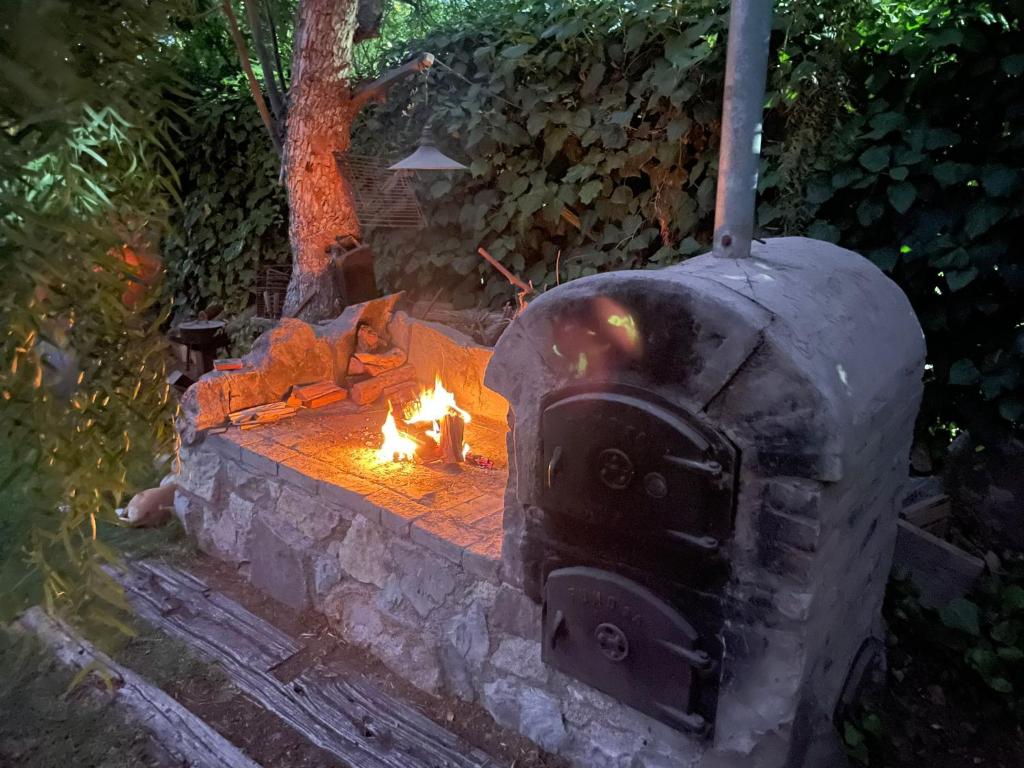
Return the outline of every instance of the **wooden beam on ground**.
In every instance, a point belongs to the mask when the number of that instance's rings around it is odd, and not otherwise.
[[[38,605],[25,612],[16,624],[23,630],[35,634],[56,656],[62,664],[76,670],[81,670],[92,665],[112,676],[116,684],[114,703],[120,707],[129,721],[151,732],[158,744],[183,764],[208,768],[261,768],[207,724],[166,693],[129,669],[118,664],[76,634],[65,624],[48,616]]]
[[[353,671],[315,665],[289,682],[281,682],[269,672],[299,649],[296,643],[271,625],[188,574],[170,566],[147,562],[136,562],[124,573],[113,574],[124,584],[127,599],[145,620],[179,639],[210,660],[217,662],[236,686],[317,746],[360,768],[497,768],[497,764],[487,755],[429,719],[413,707],[377,689]]]

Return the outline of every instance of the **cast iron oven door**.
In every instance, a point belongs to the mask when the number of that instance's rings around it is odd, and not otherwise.
[[[553,571],[546,581],[543,624],[543,658],[546,663],[677,729],[704,734],[709,730],[706,719],[692,709],[699,676],[710,672],[713,662],[707,653],[696,648],[698,635],[682,615],[644,587],[620,575],[594,568],[573,567]]]
[[[604,528],[626,528],[631,535],[713,552],[731,531],[735,450],[727,440],[689,414],[658,403],[639,390],[621,388],[613,391],[590,391],[560,395],[543,410],[541,433],[544,453],[541,504],[545,511],[569,515]]]

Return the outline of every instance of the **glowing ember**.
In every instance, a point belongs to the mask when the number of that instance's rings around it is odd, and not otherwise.
[[[438,376],[432,389],[422,391],[416,400],[405,407],[403,420],[405,424],[429,424],[430,428],[424,432],[437,444],[441,444],[441,420],[448,415],[458,415],[466,424],[471,421],[471,415],[457,405],[454,394],[446,389]],[[414,440],[399,430],[389,402],[388,416],[382,428],[383,442],[381,447],[377,452],[377,457],[380,462],[399,461],[412,458],[415,453],[417,446]],[[468,455],[469,446],[463,442],[462,451],[463,460]]]
[[[381,463],[413,459],[417,448],[416,442],[398,429],[390,403],[387,416],[381,430],[383,437],[383,443],[376,453],[377,460]]]

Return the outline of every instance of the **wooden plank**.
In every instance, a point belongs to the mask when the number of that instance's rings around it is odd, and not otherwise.
[[[953,599],[964,596],[972,589],[986,567],[984,561],[902,519],[898,523],[898,531],[892,570],[893,575],[910,579],[919,590],[921,603],[929,607],[943,608]]]
[[[195,766],[199,768],[261,768],[212,728],[163,691],[129,669],[118,664],[80,637],[64,624],[50,617],[38,605],[24,613],[17,623],[20,627],[35,634],[51,649],[62,664],[77,670],[93,665],[103,669],[115,679],[114,703],[123,711],[128,720],[151,732],[158,743],[184,766]]]
[[[134,608],[150,622],[169,629],[187,643],[193,645],[213,635],[218,636],[218,645],[229,649],[236,662],[263,671],[274,669],[298,652],[301,646],[279,630],[222,595],[211,590],[206,584],[186,573],[160,563],[142,561],[133,564],[125,574],[111,573],[121,581]]]
[[[432,721],[413,707],[382,692],[352,672],[317,665],[290,682],[282,682],[269,673],[270,653],[260,657],[251,647],[298,648],[278,630],[193,577],[170,566],[143,561],[130,566],[129,573],[116,575],[125,584],[128,601],[149,621],[221,665],[235,685],[319,747],[358,768],[498,768],[491,758]],[[134,575],[144,573],[141,581]]]
[[[379,375],[353,383],[349,386],[349,394],[352,400],[361,406],[371,403],[381,396],[384,390],[405,382],[414,380],[416,376],[416,370],[412,365],[407,364],[384,372]]]

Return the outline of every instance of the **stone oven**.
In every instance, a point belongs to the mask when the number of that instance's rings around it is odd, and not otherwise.
[[[539,298],[500,341],[485,381],[510,400],[512,472],[504,522],[506,576],[542,607],[544,662],[679,730],[710,739],[716,751],[765,754],[756,765],[827,765],[809,751],[825,731],[855,658],[867,639],[878,636],[879,613],[896,534],[897,503],[906,477],[912,430],[921,394],[924,351],[922,332],[903,293],[867,260],[835,246],[794,237],[755,244],[751,259],[694,258],[675,269],[605,274],[572,282]]]
[[[425,690],[476,701],[502,723],[584,768],[822,767],[842,764],[833,715],[880,635],[880,608],[895,540],[897,511],[921,389],[924,350],[922,333],[904,295],[879,270],[857,254],[820,242],[789,237],[756,244],[748,260],[702,256],[665,270],[610,273],[577,280],[542,294],[506,331],[493,352],[441,328],[394,311],[393,299],[348,308],[342,318],[314,329],[291,320],[262,339],[241,373],[205,376],[185,397],[177,510],[202,547],[245,568],[255,586],[296,606],[324,610],[337,631]],[[413,462],[369,469],[358,461],[360,424],[376,431],[384,417],[381,401],[356,409],[349,400],[249,431],[223,427],[228,411],[285,396],[288,383],[330,375],[343,384],[357,322],[370,321],[401,345],[423,383],[444,369],[495,467],[446,470]],[[496,421],[508,412],[507,456]]]

